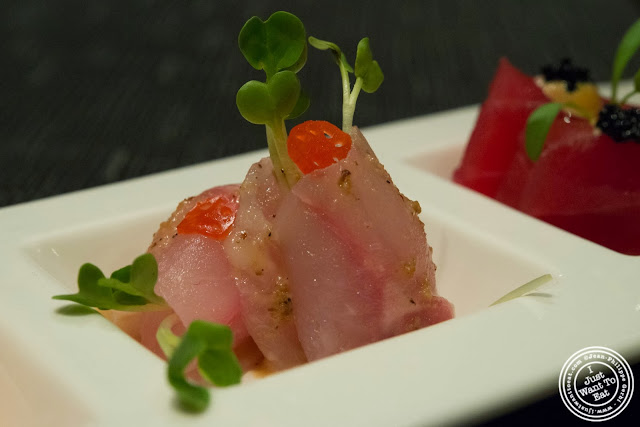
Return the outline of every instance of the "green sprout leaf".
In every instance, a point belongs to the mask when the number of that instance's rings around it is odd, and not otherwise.
[[[318,39],[314,37],[310,36],[308,40],[310,45],[317,49],[322,50],[330,50],[332,53],[336,62],[338,66],[344,67],[347,72],[352,73],[354,72],[353,68],[348,62],[347,58],[338,46],[334,43],[327,41]]]
[[[373,60],[373,56],[369,44],[369,38],[364,38],[358,43],[355,65],[355,76],[363,79],[362,90],[368,93],[372,93],[376,91],[384,80],[384,76],[380,67],[377,61]]]
[[[285,119],[293,119],[303,114],[308,108],[310,104],[310,99],[309,95],[305,92],[301,90],[296,104],[293,109]]]
[[[362,90],[368,93],[372,93],[376,91],[384,80],[384,76],[382,71],[378,63],[374,60],[369,68],[367,74],[363,77],[363,81]]]
[[[243,117],[248,121],[255,124],[273,124],[279,120],[290,115],[297,106],[300,93],[300,84],[296,74],[291,71],[285,70],[277,73],[265,83],[254,80],[248,82],[241,87],[238,92],[236,98],[236,103],[239,110]]]
[[[287,12],[280,11],[273,14],[264,22],[256,16],[252,18],[243,26],[238,39],[239,47],[245,57],[254,68],[264,70],[267,76],[266,83],[251,81],[242,86],[236,95],[236,102],[241,115],[251,123],[267,125],[267,141],[270,155],[278,181],[285,187],[292,187],[301,176],[299,169],[289,157],[287,149],[287,134],[284,120],[296,117],[303,113],[309,107],[309,97],[301,92],[300,83],[296,74],[306,63],[308,52],[305,27],[297,17]]]
[[[156,259],[152,254],[145,254],[136,258],[132,264],[113,272],[110,278],[106,278],[100,269],[93,264],[87,263],[81,266],[78,275],[78,293],[54,296],[53,299],[71,301],[79,304],[104,310],[113,309],[127,311],[148,311],[166,308],[166,302],[159,296],[155,294],[154,289],[157,280],[158,270]]]
[[[304,44],[303,52],[296,63],[295,63],[291,66],[284,68],[283,69],[283,70],[287,70],[292,72],[297,73],[303,68],[306,63],[308,55],[308,46],[306,42]]]
[[[562,107],[562,103],[549,103],[541,106],[532,112],[527,121],[525,132],[525,145],[526,153],[532,161],[537,161],[541,155],[545,141],[551,126],[560,111]]]
[[[291,67],[296,71],[303,67],[306,57],[306,34],[303,24],[296,16],[284,11],[274,12],[265,22],[255,16],[248,20],[241,30],[238,40],[240,49],[247,60],[256,70],[265,69],[268,79],[277,72]]]
[[[197,320],[191,323],[170,358],[168,368],[168,380],[175,390],[180,403],[187,410],[199,412],[203,410],[208,406],[210,399],[208,390],[204,387],[188,382],[184,375],[184,371],[190,362],[197,358],[199,373],[208,381],[218,386],[229,386],[241,382],[242,370],[236,357],[232,350],[233,334],[228,326]]]
[[[513,299],[523,296],[532,292],[539,288],[541,286],[549,282],[553,278],[549,273],[532,280],[510,292],[505,295],[490,305],[491,306],[506,302]]]
[[[612,86],[612,102],[616,104],[617,96],[617,87],[626,66],[632,57],[640,47],[640,20],[637,20],[626,32],[621,41],[614,57],[611,82]]]
[[[359,42],[356,55],[355,68],[351,67],[341,49],[334,43],[313,37],[309,37],[309,44],[320,50],[331,50],[335,61],[339,65],[342,80],[343,94],[343,119],[342,130],[347,133],[351,132],[353,117],[357,100],[360,90],[370,93],[374,92],[378,89],[384,78],[382,71],[378,63],[373,58],[368,38],[364,38]],[[352,89],[348,73],[354,73],[357,78]]]

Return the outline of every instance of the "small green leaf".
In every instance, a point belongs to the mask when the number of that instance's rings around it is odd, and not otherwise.
[[[130,280],[131,283],[134,288],[141,292],[141,296],[143,296],[149,300],[158,302],[158,296],[154,293],[154,288],[158,278],[158,266],[155,258],[151,253],[146,253],[136,258],[131,265]]]
[[[638,70],[634,76],[634,92],[640,92],[640,70]]]
[[[239,33],[238,42],[240,49],[243,55],[253,68],[259,70],[264,68],[264,61],[267,56],[266,39],[266,28],[262,20],[258,17],[254,16],[247,21]]]
[[[127,265],[127,266],[115,271],[111,274],[110,278],[115,279],[122,282],[129,282],[131,279],[131,270],[132,266],[131,265]]]
[[[307,43],[305,43],[302,55],[299,57],[298,61],[291,66],[287,67],[282,70],[286,70],[291,71],[297,73],[303,68],[306,63],[308,55],[308,47]]]
[[[53,299],[60,300],[66,300],[87,306],[95,307],[101,309],[107,309],[114,304],[113,294],[110,289],[98,286],[98,281],[105,277],[101,270],[96,266],[89,263],[85,263],[80,267],[77,280],[79,292],[75,294],[59,295],[53,297]]]
[[[275,107],[275,115],[279,118],[283,118],[289,115],[295,108],[299,98],[301,89],[299,80],[295,73],[285,70],[277,73],[267,84]]]
[[[637,20],[627,31],[619,44],[614,58],[612,70],[612,77],[611,81],[612,87],[612,102],[615,103],[617,99],[617,86],[627,64],[640,47],[640,20]]]
[[[230,351],[216,350],[208,350],[199,357],[198,366],[201,373],[207,380],[219,386],[229,386],[239,383],[242,374],[242,370],[234,353]]]
[[[320,50],[327,50],[329,49],[338,54],[338,57],[341,52],[341,50],[335,43],[319,39],[309,35],[308,41],[310,45]]]
[[[168,378],[170,383],[176,391],[179,400],[186,409],[197,411],[202,411],[208,406],[210,398],[206,388],[188,382],[184,375],[184,371],[190,362],[197,358],[199,371],[203,377],[212,383],[219,386],[227,386],[239,383],[242,375],[242,370],[232,349],[233,337],[231,330],[228,326],[197,320],[192,322],[169,360],[168,371]]]
[[[208,406],[210,399],[208,391],[205,387],[203,387],[189,383],[184,376],[184,371],[192,359],[194,359],[204,350],[205,346],[204,342],[196,337],[191,337],[187,331],[180,343],[173,353],[169,360],[167,373],[169,382],[176,392],[179,401],[185,409],[193,411],[203,411]]]
[[[373,61],[373,56],[370,47],[369,42],[369,38],[362,38],[358,44],[357,49],[355,65],[355,73],[354,73],[356,77],[364,77]]]
[[[327,41],[318,39],[314,37],[310,36],[308,40],[310,45],[320,50],[330,50],[332,53],[336,62],[339,66],[342,65],[348,72],[353,73],[354,71],[352,66],[348,62],[345,55],[338,46],[334,43]]]
[[[144,254],[134,260],[133,264],[120,269],[113,272],[110,278],[106,278],[99,268],[92,264],[88,263],[81,266],[78,276],[78,293],[74,294],[53,296],[53,299],[70,301],[87,306],[105,310],[113,309],[128,311],[141,311],[158,310],[166,307],[166,302],[153,291],[157,280],[157,263],[152,254]]]
[[[296,104],[294,108],[291,112],[285,119],[293,119],[298,117],[304,113],[308,108],[310,104],[310,99],[309,95],[305,92],[301,91]]]
[[[254,124],[265,124],[274,121],[274,106],[270,96],[269,91],[265,83],[253,80],[244,84],[238,91],[236,97],[236,101],[237,107],[242,116],[248,121]]]
[[[259,17],[253,17],[247,21],[241,30],[238,40],[240,49],[247,60],[256,70],[265,69],[268,79],[277,72],[291,67],[299,70],[304,64],[305,58],[306,33],[302,23],[296,16],[286,12],[280,11],[274,13],[264,23]]]
[[[110,278],[102,278],[104,279],[99,279],[97,284],[100,286],[113,289],[132,296],[143,297],[143,293],[135,288],[131,283],[127,282],[123,282],[116,279]]]
[[[560,111],[562,107],[562,103],[549,103],[541,106],[532,112],[527,121],[525,132],[525,145],[526,153],[532,161],[537,161],[541,154],[547,136],[551,126]]]
[[[378,62],[374,60],[370,66],[368,71],[363,80],[362,90],[368,93],[372,93],[376,91],[384,80],[384,76]]]
[[[532,292],[548,282],[553,278],[549,273],[532,280],[510,292],[505,295],[490,305],[491,306],[506,302],[510,300],[514,299]]]
[[[272,123],[279,118],[281,119],[286,117],[293,111],[297,104],[300,93],[300,83],[295,73],[285,70],[277,73],[266,83],[253,80],[248,82],[239,89],[236,98],[236,103],[239,110],[243,117],[250,122],[256,124],[267,124]]]
[[[368,93],[372,93],[376,91],[384,80],[384,76],[378,62],[374,60],[371,52],[368,38],[364,38],[358,43],[355,67],[355,76],[363,79],[362,90]]]

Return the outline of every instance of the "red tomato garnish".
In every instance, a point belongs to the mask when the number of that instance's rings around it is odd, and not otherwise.
[[[201,201],[192,209],[187,214],[177,228],[178,234],[199,234],[219,240],[222,240],[229,235],[232,226],[234,222],[238,204],[237,197],[233,196],[220,195],[212,199]]]
[[[288,153],[293,162],[298,166],[302,173],[306,174],[318,169],[324,168],[346,157],[350,150],[352,143],[350,135],[344,132],[334,125],[326,121],[307,121],[296,126],[290,131],[287,142],[287,147]]]

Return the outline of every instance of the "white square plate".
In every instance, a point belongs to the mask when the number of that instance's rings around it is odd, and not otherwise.
[[[165,379],[165,364],[99,315],[71,316],[58,313],[66,304],[49,297],[74,290],[78,267],[89,260],[108,272],[128,263],[145,250],[158,223],[167,217],[180,200],[212,186],[241,181],[247,168],[266,152],[252,153],[98,188],[0,209],[0,343],[0,425],[184,425],[300,426],[327,425],[420,425],[483,419],[554,392],[561,367],[573,352],[591,345],[609,346],[633,362],[640,360],[640,258],[621,255],[522,214],[451,182],[449,178],[458,161],[476,117],[477,107],[467,108],[365,129],[364,133],[404,194],[421,202],[429,242],[434,248],[439,292],[456,304],[456,319],[241,385],[212,391],[212,405],[206,413],[195,416],[179,412],[173,404],[173,394]],[[549,272],[554,279],[540,292],[489,308],[489,304],[521,284]]]

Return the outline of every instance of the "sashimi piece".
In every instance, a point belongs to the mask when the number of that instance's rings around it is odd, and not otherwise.
[[[236,340],[242,340],[248,335],[241,319],[239,299],[231,273],[231,268],[225,254],[222,242],[199,234],[178,234],[177,227],[185,217],[199,202],[211,200],[221,197],[231,196],[237,202],[238,185],[211,188],[195,197],[182,201],[169,219],[161,224],[153,239],[148,251],[154,255],[158,263],[158,280],[154,291],[164,298],[176,313],[184,325],[190,324],[193,320],[198,319],[229,325],[232,329]]]
[[[593,124],[608,117],[604,99],[599,96],[594,84],[582,84],[573,92],[566,92],[569,83],[564,81],[546,82],[541,90],[533,79],[520,72],[503,59],[491,85],[489,96],[483,105],[460,167],[454,174],[455,181],[481,192],[521,211],[614,250],[631,255],[640,255],[640,173],[637,167],[640,156],[640,145],[630,140],[616,142]],[[545,94],[557,102],[568,102],[567,106],[554,121],[546,140],[540,158],[534,163],[525,152],[525,130],[527,118],[536,107],[550,101]],[[579,117],[586,115],[590,120]]]
[[[289,289],[289,281],[283,262],[280,245],[276,242],[273,233],[273,224],[277,216],[283,194],[276,180],[270,158],[265,158],[251,167],[240,189],[239,195],[240,203],[235,222],[234,229],[225,243],[226,250],[229,260],[234,267],[243,316],[247,329],[273,369],[284,369],[298,365],[307,361],[299,341],[293,317],[293,305]]]
[[[230,265],[224,250],[222,241],[202,234],[180,234],[178,228],[188,214],[203,203],[224,199],[227,205],[236,210],[237,204],[239,185],[229,185],[210,189],[197,196],[189,198],[181,202],[169,218],[161,224],[153,239],[148,251],[154,255],[158,264],[158,278],[154,291],[165,300],[171,309],[163,312],[143,312],[136,318],[127,318],[127,328],[132,329],[131,322],[139,322],[137,336],[143,345],[160,356],[164,357],[155,337],[159,324],[168,316],[175,312],[179,320],[173,329],[176,334],[181,334],[192,321],[198,319],[227,325],[232,329],[234,336],[234,351],[245,368],[253,367],[263,358],[249,335],[242,319],[239,297]]]
[[[640,255],[640,169],[637,164],[640,157],[640,143],[616,143],[608,136],[596,131],[586,120],[561,114],[554,122],[547,137],[544,150],[537,162],[532,162],[526,154],[523,137],[518,139],[518,151],[497,195],[496,199],[524,212],[600,244],[623,253],[634,255]]]
[[[523,131],[527,119],[532,111],[549,100],[535,83],[533,78],[516,69],[507,59],[502,58],[490,87],[488,97],[482,105],[475,127],[472,133],[460,166],[454,173],[454,181],[480,192],[490,197],[494,197],[516,153],[518,137]]]
[[[390,177],[373,153],[359,130],[354,128],[352,149],[347,157],[328,167],[303,176],[284,200],[276,218],[274,233],[284,253],[293,305],[294,318],[300,341],[308,359],[313,360],[445,320],[453,317],[453,306],[435,293],[435,266],[431,259],[431,249],[427,244],[423,223],[418,219],[419,205],[403,196],[392,182]]]

